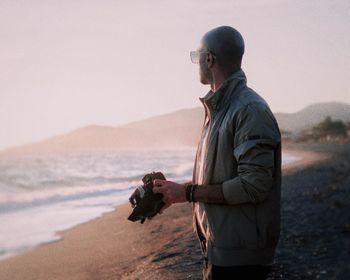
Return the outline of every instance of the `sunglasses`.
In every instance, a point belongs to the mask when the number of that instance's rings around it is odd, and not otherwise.
[[[200,59],[200,55],[203,54],[208,54],[212,52],[204,51],[191,51],[190,54],[191,62],[197,64],[199,63]],[[212,56],[215,58],[215,55]]]

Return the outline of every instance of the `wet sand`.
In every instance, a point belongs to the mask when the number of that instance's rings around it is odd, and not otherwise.
[[[201,279],[202,258],[198,244],[192,229],[191,207],[187,202],[171,206],[162,214],[143,224],[130,222],[126,218],[131,210],[129,205],[118,206],[115,211],[106,214],[102,217],[60,233],[62,240],[37,247],[25,253],[0,261],[0,280],[32,280],[71,279],[77,280],[132,279]],[[282,191],[282,232],[275,263],[270,279],[350,279],[349,271],[350,213],[350,188],[350,144],[339,145],[292,145],[287,147],[293,154],[301,155],[304,159],[285,167]]]

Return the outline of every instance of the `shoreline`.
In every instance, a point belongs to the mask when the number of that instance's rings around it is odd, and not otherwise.
[[[296,172],[302,169],[314,164],[318,162],[324,161],[332,157],[332,153],[322,152],[323,153],[312,151],[308,151],[294,148],[290,148],[285,150],[285,152],[291,155],[297,155],[301,157],[301,158],[302,159],[293,161],[287,164],[282,166],[283,175],[292,174],[290,173]]]
[[[184,203],[171,206],[163,215],[158,216],[142,225],[129,222],[126,218],[131,210],[128,204],[117,205],[112,212],[105,213],[100,217],[59,232],[61,240],[56,241],[41,245],[21,254],[0,260],[0,279],[111,279],[161,279],[196,279],[201,272],[201,256],[199,247],[192,229],[192,221],[190,205]],[[289,148],[284,151],[290,155],[299,154],[303,159],[292,162],[283,167],[283,175],[287,176],[330,158],[330,153],[319,151],[308,151],[294,146],[294,150]],[[179,261],[181,268],[177,270],[177,278],[173,278],[173,270],[168,271],[160,268],[160,264],[170,266],[174,266]],[[187,244],[180,253],[176,250],[183,243]]]
[[[38,223],[39,230],[29,230],[28,234],[31,236],[36,236],[36,241],[30,244],[27,244],[23,235],[19,235],[20,240],[17,241],[17,244],[22,244],[17,246],[16,250],[11,250],[0,252],[0,261],[32,250],[40,246],[49,244],[53,242],[57,242],[62,239],[62,233],[75,227],[102,217],[105,214],[114,211],[116,207],[123,204],[127,204],[127,200],[125,196],[123,200],[115,199],[114,204],[106,205],[107,209],[96,212],[90,217],[79,218],[74,216],[74,212],[72,217],[66,217],[71,220],[70,225],[60,226],[60,222],[55,223],[50,228],[50,234],[45,230],[44,236],[42,228],[41,230],[39,225],[46,225],[43,223]],[[299,166],[307,159],[312,158],[313,160],[320,155],[296,150],[288,150],[283,152],[283,167],[288,169],[292,166],[296,165]],[[35,215],[36,211],[55,211],[51,209],[61,206],[61,204],[54,204],[38,206],[29,209]],[[40,214],[35,218],[38,219],[42,218]],[[4,245],[4,236],[1,241]],[[15,242],[15,238],[9,242]],[[32,215],[27,215],[28,219]],[[67,220],[65,219],[65,224],[67,224]],[[41,239],[38,235],[42,235]],[[9,234],[8,238],[12,238]],[[16,220],[16,217],[12,218]]]

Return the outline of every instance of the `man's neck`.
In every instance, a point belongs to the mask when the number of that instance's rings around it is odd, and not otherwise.
[[[215,93],[220,87],[224,81],[226,79],[222,76],[220,75],[216,77],[215,76],[211,85],[211,90]]]
[[[234,73],[240,69],[238,69],[226,74],[226,75],[220,72],[217,72],[216,75],[213,75],[213,82],[211,84],[211,91],[215,93],[220,88],[224,81]]]

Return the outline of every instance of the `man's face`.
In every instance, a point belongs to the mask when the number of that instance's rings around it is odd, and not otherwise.
[[[200,54],[199,65],[200,82],[203,84],[211,84],[213,80],[211,72],[208,67],[207,61],[208,55],[207,50],[202,44],[198,49],[198,51],[204,52]]]

